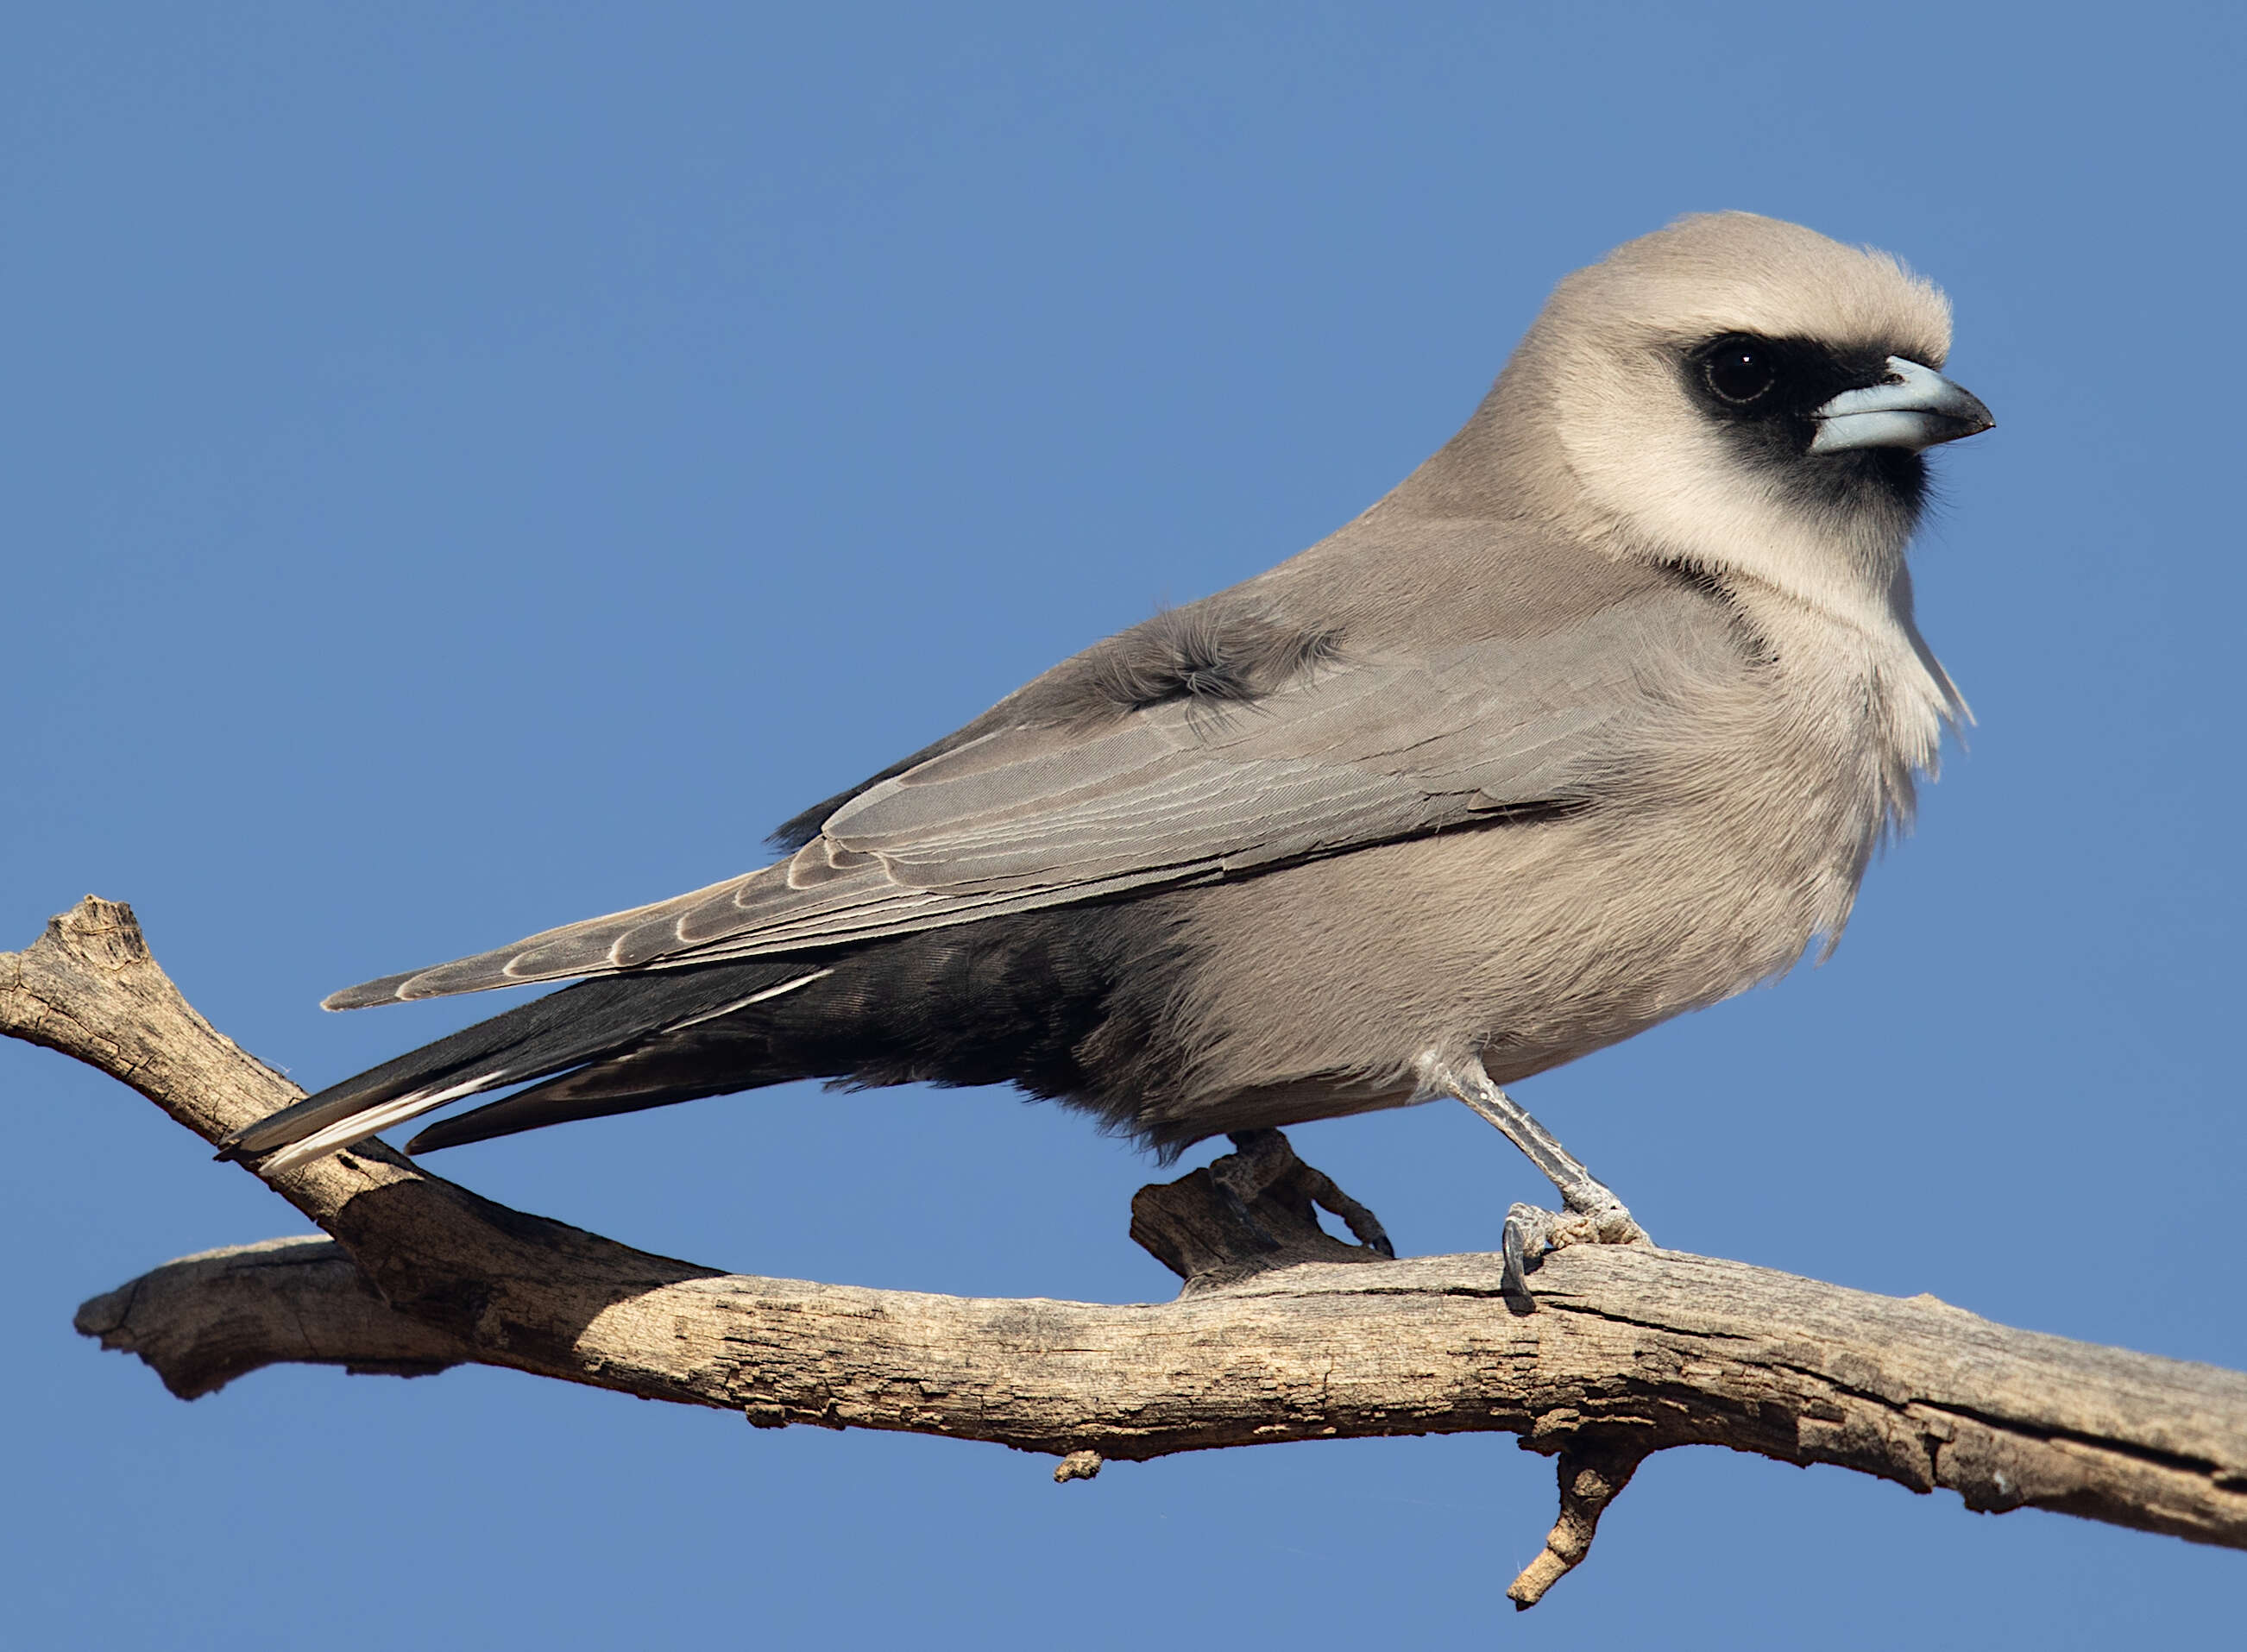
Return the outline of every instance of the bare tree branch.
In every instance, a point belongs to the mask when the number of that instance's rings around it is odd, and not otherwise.
[[[1539,1313],[1508,1312],[1495,1255],[1304,1263],[1198,1289],[1161,1306],[976,1300],[721,1274],[492,1204],[372,1144],[270,1179],[271,1186],[332,1238],[282,1240],[175,1261],[84,1306],[79,1328],[145,1359],[176,1395],[195,1397],[267,1363],[305,1361],[411,1375],[473,1362],[743,1414],[754,1423],[889,1429],[991,1441],[1062,1458],[1057,1479],[1090,1478],[1102,1459],[1308,1438],[1503,1430],[1560,1459],[1561,1520],[1511,1594],[1526,1607],[1584,1555],[1599,1516],[1650,1451],[1715,1444],[1795,1464],[1833,1463],[1924,1491],[1947,1486],[1981,1511],[2035,1506],[2234,1547],[2247,1547],[2247,1375],[2013,1330],[1925,1297],[1894,1300],[1721,1260],[1638,1247],[1582,1246],[1554,1254],[1533,1277]],[[208,1027],[154,964],[126,907],[88,898],[24,952],[0,955],[0,1032],[46,1045],[122,1079],[208,1141],[297,1098],[298,1090]],[[1301,1166],[1281,1178],[1298,1204],[1325,1179]],[[1171,1186],[1140,1216],[1179,1223]]]
[[[74,1327],[107,1348],[138,1354],[179,1399],[196,1399],[263,1367],[278,1363],[332,1364],[359,1374],[426,1376],[478,1358],[475,1349],[458,1338],[389,1308],[334,1240],[305,1235],[207,1252],[168,1263],[81,1306]]]

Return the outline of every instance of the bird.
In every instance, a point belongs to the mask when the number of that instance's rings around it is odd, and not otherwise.
[[[1984,404],[1944,376],[1952,317],[1942,290],[1889,255],[1753,213],[1685,216],[1561,280],[1465,426],[1383,499],[1321,542],[1245,583],[1138,623],[1060,663],[960,728],[782,824],[771,863],[693,891],[336,992],[324,1005],[345,1009],[543,981],[572,984],[338,1083],[228,1137],[221,1153],[277,1174],[466,1097],[513,1092],[421,1130],[409,1154],[811,1077],[844,1087],[1007,1084],[1078,1109],[1167,1159],[1204,1139],[1451,1097],[1497,1123],[1557,1186],[1562,1211],[1513,1205],[1505,1235],[1509,1288],[1556,1244],[1645,1239],[1627,1208],[1503,1088],[1774,977],[1838,939],[1876,848],[1903,827],[1965,703],[1916,627],[1906,552],[1929,498],[1928,448],[1993,427]]]

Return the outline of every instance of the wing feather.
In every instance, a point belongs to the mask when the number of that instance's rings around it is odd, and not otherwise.
[[[1738,667],[1744,656],[1722,609],[1681,586],[1640,593],[1547,635],[1458,646],[1408,661],[1328,659],[1267,696],[1215,707],[1186,697],[1113,715],[996,727],[855,793],[791,858],[663,902],[551,930],[506,948],[350,988],[328,1000],[334,1008],[574,976],[810,950],[1258,869],[1424,834],[1526,807],[1588,802],[1646,738],[1650,719],[1686,679]]]

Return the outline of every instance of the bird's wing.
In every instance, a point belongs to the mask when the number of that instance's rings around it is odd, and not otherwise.
[[[491,952],[351,987],[327,1000],[338,1008],[618,971],[806,951],[1167,884],[1221,877],[1511,816],[1528,808],[1589,802],[1628,761],[1632,730],[1691,680],[1738,667],[1741,655],[1720,610],[1681,589],[1635,596],[1547,636],[1458,646],[1410,660],[1327,660],[1260,698],[1212,702],[1190,693],[1119,714],[995,727],[855,795],[788,861],[659,904],[551,930]]]

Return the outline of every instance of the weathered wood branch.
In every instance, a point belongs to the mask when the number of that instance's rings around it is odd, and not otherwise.
[[[1089,1478],[1102,1459],[1308,1438],[1504,1430],[1560,1459],[1561,1519],[1512,1594],[1525,1606],[1581,1558],[1599,1516],[1649,1451],[1715,1444],[1795,1464],[1833,1463],[1924,1491],[1947,1486],[1981,1511],[2037,1506],[2232,1547],[2247,1547],[2247,1375],[2006,1328],[1929,1298],[1888,1299],[1734,1263],[1643,1248],[1582,1246],[1554,1254],[1533,1277],[1539,1313],[1508,1312],[1495,1255],[1308,1263],[1198,1288],[1160,1306],[977,1300],[722,1274],[492,1204],[372,1144],[269,1180],[331,1238],[282,1240],[175,1261],[84,1306],[79,1329],[143,1357],[175,1393],[192,1398],[268,1363],[306,1361],[407,1375],[471,1362],[745,1414],[751,1423],[900,1430],[986,1440],[1062,1457],[1058,1478]],[[208,1141],[301,1093],[209,1027],[156,966],[127,908],[89,898],[23,953],[0,954],[0,1031],[51,1047],[128,1082]],[[1142,1197],[1141,1219],[1167,1225],[1172,1248],[1224,1246],[1192,1211]],[[1284,1172],[1290,1208],[1322,1184]]]
[[[418,1376],[477,1360],[476,1350],[457,1336],[391,1309],[334,1240],[308,1234],[212,1251],[172,1261],[79,1307],[75,1328],[109,1348],[137,1353],[179,1399],[196,1399],[257,1369],[277,1363],[338,1364],[355,1373]]]

